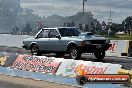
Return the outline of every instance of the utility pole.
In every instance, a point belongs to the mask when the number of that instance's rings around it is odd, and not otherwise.
[[[112,15],[111,11],[111,7],[110,10],[110,18],[108,20],[108,25],[111,26],[112,24],[112,18],[111,13]]]
[[[111,7],[110,10],[110,18],[108,20],[108,27],[109,25],[108,36],[111,31],[112,22],[112,18],[111,13],[112,15],[111,11]]]
[[[84,14],[84,8],[85,0],[83,0],[83,16]]]
[[[83,28],[83,32],[85,32],[84,29],[85,24],[84,26],[85,23],[84,21],[85,19],[85,13],[84,9],[85,11],[84,5],[85,7],[85,1],[86,1],[88,0],[83,0],[83,23],[82,21]]]

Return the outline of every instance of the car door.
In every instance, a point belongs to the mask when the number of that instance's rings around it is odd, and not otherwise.
[[[49,47],[50,51],[64,51],[63,45],[64,45],[61,39],[62,38],[56,38],[56,36],[60,35],[58,31],[56,30],[58,29],[50,29],[49,36]]]
[[[48,44],[49,38],[48,37],[49,33],[49,29],[43,29],[38,35],[36,38],[36,42],[39,47],[40,50],[43,51],[49,51],[48,45],[49,43]]]

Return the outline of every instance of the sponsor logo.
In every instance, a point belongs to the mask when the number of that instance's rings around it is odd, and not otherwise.
[[[61,62],[59,61],[54,60],[56,59],[45,57],[32,56],[28,55],[19,55],[15,62],[13,63],[12,68],[15,68],[25,70],[29,70],[41,72],[47,73],[51,73],[55,74],[55,73],[57,70]]]
[[[95,66],[87,66],[82,64],[78,65],[77,66],[75,62],[71,62],[73,63],[69,63],[65,68],[65,73],[69,73],[73,72],[79,74],[85,74],[83,73],[88,74],[105,74],[105,73],[108,68],[109,67],[98,67],[94,65]]]
[[[6,60],[7,60],[6,56],[0,56],[0,64],[1,66],[5,65]]]
[[[70,63],[68,63],[68,65],[64,68],[66,68],[65,71],[65,73],[72,72],[76,65],[76,63],[74,62]]]
[[[123,83],[124,84],[125,83],[129,83],[130,81],[130,76],[128,75],[123,75],[113,74],[115,75],[111,74],[113,75],[107,74],[96,74],[92,75],[85,75],[84,77],[86,78],[86,82],[95,82],[100,83],[98,82],[103,83],[120,83],[118,84]]]
[[[74,72],[82,75],[85,74],[104,74],[105,72],[108,68],[109,67],[100,68],[102,67],[90,66],[85,66],[82,64],[78,66],[77,66],[74,71],[76,71]]]

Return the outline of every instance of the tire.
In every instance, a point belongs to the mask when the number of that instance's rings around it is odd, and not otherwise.
[[[42,54],[39,49],[39,47],[35,44],[31,46],[31,51],[32,55],[41,56],[42,56]]]
[[[63,52],[56,52],[55,55],[56,53],[56,57],[64,57],[65,53]]]
[[[85,77],[83,76],[79,76],[75,78],[77,79],[76,80],[79,85],[84,85],[86,82],[87,81]]]
[[[105,55],[105,51],[101,51],[103,52],[98,52],[94,53],[94,54],[97,59],[97,61],[102,61],[104,59]]]
[[[76,47],[71,47],[69,50],[70,59],[71,58],[77,60],[81,58],[81,54],[78,48]]]

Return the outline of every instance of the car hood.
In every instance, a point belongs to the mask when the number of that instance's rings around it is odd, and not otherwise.
[[[73,36],[69,38],[74,38],[86,40],[106,40],[107,38],[95,35],[81,35],[77,36]]]
[[[105,37],[95,36],[78,36],[85,40],[88,40],[86,39],[91,40],[106,40],[106,38]]]

